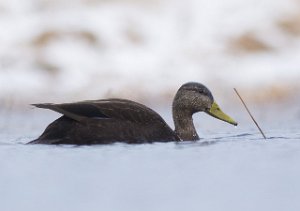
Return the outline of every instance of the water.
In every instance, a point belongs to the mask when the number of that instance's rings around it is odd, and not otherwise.
[[[235,128],[203,115],[196,116],[195,120],[199,133],[203,138],[200,142],[172,143],[163,143],[134,145],[118,144],[99,146],[60,146],[28,145],[24,144],[39,135],[48,123],[58,116],[56,114],[35,109],[25,112],[18,112],[2,115],[1,119],[0,150],[0,210],[5,211],[30,210],[71,210],[110,211],[121,210],[136,211],[141,210],[145,211],[162,210],[179,211],[186,210],[193,211],[206,210],[215,211],[220,210],[224,211],[283,210],[296,211],[300,210],[300,169],[299,165],[300,157],[300,142],[299,119],[293,114],[291,119],[286,115],[288,121],[280,124],[268,120],[261,122],[269,139],[265,141],[254,126],[240,115],[241,122],[239,127]],[[170,122],[170,114],[166,111],[163,116]],[[275,124],[265,124],[271,122]]]

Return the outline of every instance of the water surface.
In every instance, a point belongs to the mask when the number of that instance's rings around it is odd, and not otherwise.
[[[24,145],[29,141],[38,136],[49,122],[56,118],[56,114],[35,110],[31,110],[27,112],[18,112],[2,115],[0,141],[0,209],[4,211],[31,210],[71,210],[75,211],[84,210],[96,211],[100,210],[113,211],[118,210],[139,211],[168,210],[173,211],[226,210],[230,211],[277,210],[300,211],[300,203],[299,199],[300,191],[300,140],[299,123],[297,118],[291,118],[290,124],[270,124],[263,123],[268,140],[264,140],[255,127],[244,119],[237,128],[201,115],[195,117],[197,128],[202,139],[198,142],[145,144],[137,145],[118,144],[98,146],[62,146]],[[164,116],[171,125],[170,114],[165,111]]]

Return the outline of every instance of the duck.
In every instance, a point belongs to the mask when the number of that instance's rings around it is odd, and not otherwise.
[[[63,115],[48,125],[43,133],[36,139],[27,144],[52,144],[56,145],[63,144],[81,145],[110,144],[118,142],[133,144],[161,142],[195,141],[200,140],[194,125],[192,115],[198,112],[204,112],[215,118],[236,126],[238,123],[229,116],[223,112],[215,101],[213,96],[209,89],[201,83],[195,82],[189,82],[182,85],[178,90],[173,100],[172,107],[172,112],[175,129],[173,130],[158,113],[146,106],[140,103],[125,99],[116,98],[84,101],[71,103],[53,104],[54,103],[31,104],[37,108],[48,109],[59,113]]]

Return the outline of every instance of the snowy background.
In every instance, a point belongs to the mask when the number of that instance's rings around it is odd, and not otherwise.
[[[169,102],[180,85],[188,81],[197,81],[205,84],[219,97],[233,95],[232,88],[238,87],[248,99],[257,102],[286,100],[298,93],[300,74],[300,0],[249,0],[245,1],[231,0],[212,0],[208,1],[198,0],[72,0],[0,0],[0,102],[2,106],[24,105],[35,102],[57,102],[110,97],[124,97],[146,102]]]
[[[300,102],[300,0],[98,0],[0,0],[0,211],[55,211],[83,211],[183,211],[300,211],[300,205]],[[157,110],[173,129],[170,105],[178,86],[188,81],[197,81],[208,85],[222,109],[240,123],[237,128],[203,114],[194,115],[194,121],[201,140],[195,143],[179,143],[132,145],[120,144],[101,146],[56,146],[24,145],[39,135],[60,114],[40,109],[33,109],[27,104],[41,102],[64,102],[111,97],[122,97],[137,100],[146,104]],[[233,91],[233,87],[238,88],[269,139],[264,141]]]

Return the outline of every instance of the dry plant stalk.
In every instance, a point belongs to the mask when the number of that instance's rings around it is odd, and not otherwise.
[[[250,116],[257,127],[264,138],[265,139],[267,139],[261,128],[260,128],[258,124],[251,113],[244,101],[238,92],[236,88],[234,88],[234,90],[243,104],[247,111]]]

